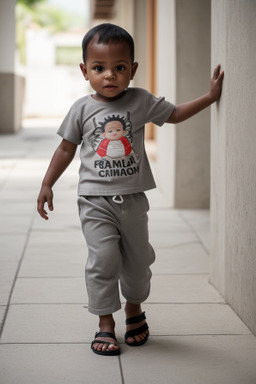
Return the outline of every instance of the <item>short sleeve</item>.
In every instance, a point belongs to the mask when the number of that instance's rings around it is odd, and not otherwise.
[[[152,122],[158,126],[162,126],[168,119],[171,115],[175,108],[175,105],[167,101],[166,101],[164,97],[160,97],[158,98],[150,93],[148,91],[146,108],[148,121]]]
[[[81,121],[79,109],[77,105],[77,103],[75,103],[70,109],[59,128],[57,132],[62,138],[73,143],[77,145],[81,144],[83,137],[82,139],[81,125]]]

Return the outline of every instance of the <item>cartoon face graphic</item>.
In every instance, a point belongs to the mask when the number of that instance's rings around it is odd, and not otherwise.
[[[103,158],[110,159],[119,159],[123,158],[127,156],[133,152],[132,144],[133,140],[132,130],[132,126],[131,122],[129,118],[129,111],[126,117],[121,117],[118,115],[107,116],[103,122],[96,123],[96,119],[94,118],[94,123],[95,129],[92,135],[89,140],[93,148],[98,155]]]
[[[120,140],[122,136],[124,136],[126,132],[121,122],[117,121],[111,121],[107,123],[106,122],[104,136],[105,137],[110,140]]]

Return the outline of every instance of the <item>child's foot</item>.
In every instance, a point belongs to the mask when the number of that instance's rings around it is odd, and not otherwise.
[[[91,349],[92,349],[94,353],[107,356],[108,355],[112,356],[114,355],[118,355],[120,354],[120,350],[116,339],[114,334],[113,333],[105,332],[97,332],[93,341],[91,345]]]
[[[100,321],[99,325],[100,331],[95,334],[95,338],[91,344],[91,348],[95,353],[103,355],[116,355],[120,354],[120,349],[117,343],[117,341],[115,337],[115,330],[114,332],[115,324],[112,315],[108,315],[106,316],[100,316]]]
[[[126,323],[126,327],[125,342],[130,346],[138,346],[143,344],[147,341],[149,334],[148,326],[146,322],[146,318],[144,313],[142,313],[141,306],[133,304],[127,302],[125,307],[126,317],[127,318]]]

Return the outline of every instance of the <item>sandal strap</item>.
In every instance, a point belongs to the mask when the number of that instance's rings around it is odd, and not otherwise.
[[[126,325],[138,323],[144,320],[146,320],[145,312],[144,311],[141,315],[127,319],[126,320]]]
[[[145,324],[138,328],[133,330],[127,331],[125,334],[125,339],[129,338],[130,337],[136,336],[147,331],[149,328],[147,323],[145,323]]]
[[[95,340],[97,337],[106,337],[114,339],[116,342],[117,340],[114,334],[109,332],[96,332],[95,336]],[[107,343],[106,341],[105,343]]]

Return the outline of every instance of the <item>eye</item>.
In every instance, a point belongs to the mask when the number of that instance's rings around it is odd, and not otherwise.
[[[116,65],[116,70],[119,71],[123,71],[127,68],[123,65],[118,65],[117,67]]]
[[[99,65],[98,65],[94,67],[94,70],[97,72],[102,72],[103,71],[103,67]]]

